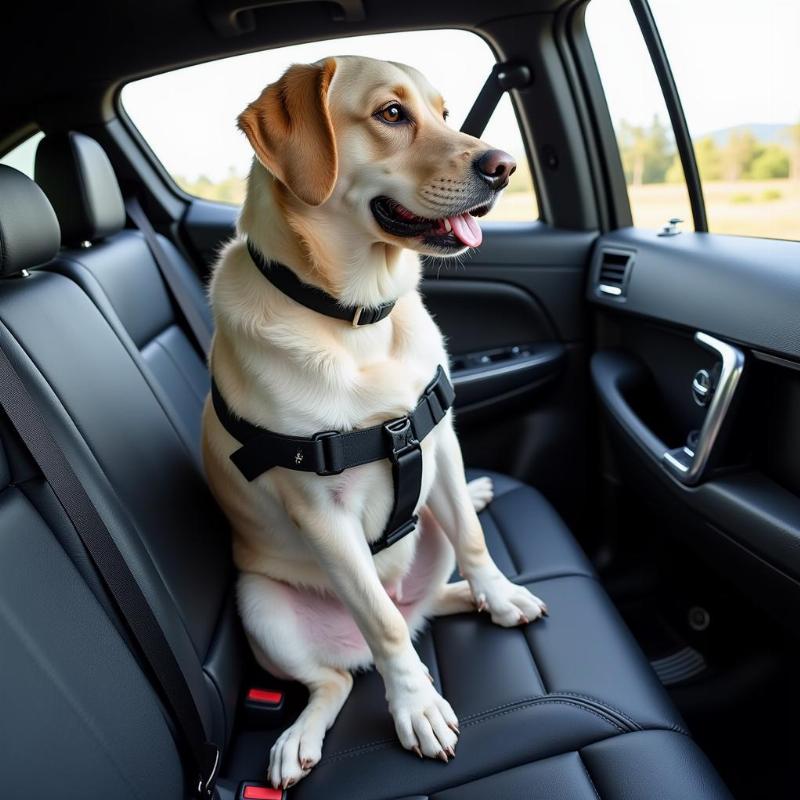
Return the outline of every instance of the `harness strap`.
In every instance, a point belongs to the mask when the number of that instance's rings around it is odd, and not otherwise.
[[[439,365],[435,377],[423,392],[415,408],[406,416],[372,427],[345,432],[330,431],[318,433],[311,437],[295,437],[275,433],[234,415],[212,377],[212,400],[216,414],[223,426],[242,446],[231,455],[231,460],[247,480],[251,481],[276,466],[326,476],[337,475],[349,468],[385,459],[392,463],[394,498],[393,508],[382,536],[370,546],[373,554],[381,551],[414,530],[418,519],[414,513],[420,494],[422,471],[421,442],[441,420],[453,404],[455,392],[443,368]]]

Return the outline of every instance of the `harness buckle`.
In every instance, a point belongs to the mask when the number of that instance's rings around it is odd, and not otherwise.
[[[406,416],[398,419],[392,420],[384,424],[384,430],[387,434],[391,442],[392,448],[390,458],[393,463],[397,463],[402,456],[411,451],[420,449],[420,443],[417,439],[412,424],[410,417]]]
[[[320,442],[322,454],[323,468],[315,473],[322,476],[330,476],[337,475],[343,472],[345,468],[341,443],[341,434],[337,431],[325,431],[314,434],[313,439]]]

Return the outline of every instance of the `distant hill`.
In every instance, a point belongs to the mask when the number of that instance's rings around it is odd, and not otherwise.
[[[710,132],[699,138],[711,137],[718,147],[724,146],[732,134],[749,131],[761,142],[765,144],[779,144],[786,145],[788,141],[788,132],[790,124],[747,123]]]

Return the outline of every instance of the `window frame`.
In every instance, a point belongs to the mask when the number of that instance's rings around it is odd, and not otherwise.
[[[179,186],[128,113],[122,101],[122,93],[129,84],[151,77],[248,54],[275,50],[307,42],[290,42],[256,49],[242,53],[224,55],[220,57],[178,66],[170,70],[156,71],[136,76],[121,82],[114,89],[112,104],[120,123],[141,154],[158,175],[163,185],[173,197],[188,205],[194,202],[200,202],[237,208],[237,205],[207,199],[190,193]],[[528,220],[497,220],[496,224],[509,225],[527,225],[547,222],[540,192],[540,178],[537,159],[533,157],[533,145],[528,134],[528,126],[522,123],[519,104],[515,89],[505,92],[509,98],[528,164],[536,207]],[[381,32],[387,34],[418,32],[422,30],[456,30],[476,36],[487,46],[496,64],[503,60],[503,55],[491,40],[480,30],[449,26],[444,28],[396,29]],[[307,41],[339,41],[370,34],[366,33],[328,39],[311,39]]]
[[[633,11],[638,23],[658,79],[670,119],[685,179],[691,207],[695,232],[708,233],[708,224],[701,179],[692,141],[670,64],[648,0],[630,0]]]
[[[629,190],[626,183],[619,144],[589,35],[585,23],[585,13],[589,3],[600,0],[578,0],[571,10],[570,41],[580,74],[582,89],[587,101],[588,126],[598,149],[598,158],[594,160],[593,167],[604,188],[609,222],[604,231],[634,226]],[[651,10],[647,0],[629,0],[658,82],[667,111],[684,175],[687,194],[694,223],[694,232],[709,232],[701,179],[690,134],[670,65]]]

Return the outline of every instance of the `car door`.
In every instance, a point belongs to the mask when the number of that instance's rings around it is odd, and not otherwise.
[[[674,74],[668,61],[670,40],[677,42],[674,6],[637,0],[632,4],[636,18],[620,5],[614,23],[588,12],[590,40],[579,38],[576,48],[586,79],[610,194],[629,201],[637,225],[618,208],[619,222],[595,243],[585,297],[591,308],[596,349],[591,358],[592,381],[611,441],[605,457],[605,493],[611,504],[641,508],[638,531],[656,528],[693,552],[782,623],[796,628],[800,598],[800,307],[800,186],[800,159],[793,147],[800,97],[788,75],[797,57],[782,29],[798,30],[798,12],[784,4],[772,4],[756,17],[722,23],[725,44],[711,48],[701,31],[710,18],[703,12],[695,22],[701,29],[690,35],[683,25]],[[641,173],[654,168],[654,156],[637,166],[632,124],[620,120],[622,88],[612,85],[624,72],[609,51],[621,35],[631,42],[638,32],[652,59],[666,115],[639,128],[639,155],[661,134],[674,139],[673,165],[648,183]],[[747,124],[692,137],[690,114],[684,114],[679,89],[687,92],[686,108],[713,124],[715,108],[703,109],[695,98],[692,80],[701,82],[697,96],[720,97],[719,125],[727,115],[751,124],[768,81],[784,88],[774,94],[786,121],[786,137],[769,140],[770,126]],[[735,54],[746,45],[763,59],[748,61],[749,69],[761,70],[750,82],[729,86],[736,78]],[[709,68],[718,84],[714,96],[697,71],[712,58],[722,62]],[[746,145],[756,147],[748,166],[723,174],[725,164],[746,156]],[[692,57],[687,35],[705,43],[704,59]],[[786,164],[770,173],[763,153]],[[661,219],[653,218],[651,204],[663,211]],[[662,40],[656,23],[663,21],[666,34]],[[681,180],[669,184],[669,170]]]

